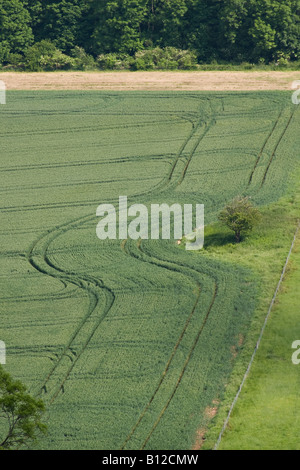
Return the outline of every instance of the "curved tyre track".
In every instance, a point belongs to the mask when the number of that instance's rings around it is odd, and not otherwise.
[[[65,383],[99,327],[108,314],[115,300],[115,293],[100,280],[90,276],[66,270],[54,264],[49,257],[49,248],[56,239],[70,230],[76,229],[93,220],[95,216],[91,214],[53,228],[36,240],[29,249],[26,257],[31,266],[40,273],[61,281],[65,287],[71,284],[85,292],[89,300],[89,306],[84,316],[73,332],[68,342],[55,360],[52,367],[39,388],[38,392],[50,405],[54,402],[61,392],[64,392]],[[192,309],[181,333],[167,362],[158,384],[138,420],[123,444],[124,449],[138,429],[151,405],[159,393],[183,339],[188,333],[188,328],[197,311],[201,292],[201,276],[207,276],[213,283],[213,296],[207,311],[203,315],[202,323],[193,340],[190,348],[180,368],[176,382],[169,391],[160,412],[148,433],[143,439],[140,449],[144,449],[168,408],[180,384],[212,310],[218,291],[218,282],[217,278],[183,264],[165,261],[147,254],[139,243],[137,253],[131,250],[125,240],[122,247],[126,254],[137,259],[142,262],[151,263],[161,268],[187,275],[196,285],[196,298]],[[193,157],[200,144],[216,121],[216,113],[213,109],[210,99],[208,97],[205,109],[200,108],[196,125],[191,118],[192,129],[176,155],[170,171],[158,184],[149,190],[134,196],[145,198],[152,194],[158,195],[175,188],[183,182]],[[39,205],[22,208],[22,210],[46,209],[56,207],[74,207],[74,203],[56,204]],[[75,204],[77,206],[89,205],[97,201],[82,201]],[[10,212],[20,208],[14,207],[3,209]],[[14,167],[3,171],[15,171]],[[225,105],[220,101],[220,109]],[[82,161],[75,164],[82,166]]]
[[[38,394],[47,394],[47,401],[51,404],[64,389],[65,383],[80,357],[88,345],[103,320],[107,315],[114,302],[115,296],[113,292],[99,280],[90,276],[79,275],[75,272],[67,271],[53,264],[49,259],[48,250],[52,242],[67,231],[78,228],[94,219],[94,215],[87,215],[56,227],[37,239],[29,249],[26,256],[28,262],[37,272],[61,281],[64,285],[72,284],[87,293],[89,300],[89,308],[82,320],[73,333],[63,350],[58,357],[39,389]],[[153,193],[157,194],[166,190],[166,180],[170,184],[176,167],[186,148],[196,133],[197,139],[193,152],[189,156],[189,160],[206,133],[206,127],[198,140],[197,132],[203,124],[203,118],[202,113],[198,124],[192,131],[179,151],[171,170],[170,174],[154,187],[137,196],[144,197]],[[46,204],[27,207],[23,206],[21,210],[45,209],[59,207],[69,207],[72,203],[66,204]],[[21,208],[13,207],[9,208],[5,207],[4,211],[12,212]],[[77,202],[75,206],[90,205],[92,201],[86,201],[85,203]],[[184,173],[179,176],[183,181]],[[82,346],[78,347],[79,338]],[[83,164],[79,161],[78,166]],[[97,164],[93,160],[92,164]],[[7,171],[12,169],[3,169]],[[93,320],[91,328],[91,320]]]
[[[126,239],[121,246],[123,251],[128,255],[142,262],[153,264],[163,269],[165,269],[185,275],[192,279],[196,283],[197,289],[196,299],[191,312],[167,362],[158,384],[136,423],[122,445],[121,450],[124,450],[129,442],[135,434],[159,392],[166,378],[177,351],[195,314],[199,302],[201,291],[201,282],[199,282],[199,275],[208,275],[180,263],[172,261],[166,261],[149,255],[143,250],[141,240],[137,244],[137,251],[132,250]],[[181,382],[187,367],[200,338],[214,304],[218,291],[218,286],[217,279],[210,277],[213,281],[214,285],[214,292],[213,297],[204,318],[182,367],[175,385],[151,429],[142,443],[140,450],[144,449],[167,409],[173,398]]]
[[[208,105],[208,109],[200,110],[200,114],[198,119],[196,125],[193,125],[192,131],[184,142],[179,151],[172,166],[168,179],[167,189],[171,189],[181,184],[184,180],[189,166],[195,153],[201,142],[216,122],[216,113],[213,109],[211,99],[207,98]],[[171,179],[175,179],[176,180],[172,183]]]
[[[265,150],[267,146],[271,141],[275,132],[279,125],[281,119],[283,115],[285,109],[282,108],[271,130],[266,139],[258,156],[254,166],[251,172],[248,183],[248,188],[252,184],[255,173],[264,154]],[[262,188],[265,182],[272,163],[279,147],[291,123],[295,113],[294,109],[290,114],[287,122],[284,126],[283,132],[280,135],[278,140],[275,145],[274,149],[272,152],[263,175],[262,180],[260,185],[260,189]]]
[[[281,116],[282,116],[283,110],[281,110],[278,117],[275,122],[275,123],[266,139],[258,156],[256,161],[249,178],[248,186],[250,186],[252,182],[254,175],[255,171],[259,164],[263,155],[265,149],[269,141],[271,140],[272,136],[274,133],[279,121]]]
[[[279,138],[279,139],[272,153],[266,169],[262,180],[261,187],[263,186],[265,182],[272,163],[276,154],[277,151],[289,127],[291,123],[295,113],[295,108],[291,113],[291,114],[286,125],[285,126],[283,131]]]
[[[51,404],[64,389],[65,383],[79,359],[87,347],[93,336],[108,313],[114,302],[115,297],[113,292],[99,280],[91,276],[77,275],[79,274],[70,271],[66,271],[50,262],[48,255],[48,250],[52,242],[58,237],[67,231],[78,227],[84,224],[90,220],[90,216],[75,220],[54,229],[38,239],[30,248],[27,254],[27,259],[31,266],[39,272],[67,284],[72,284],[86,292],[89,299],[89,308],[62,351],[58,356],[53,366],[40,387],[38,393],[47,395],[46,399]]]

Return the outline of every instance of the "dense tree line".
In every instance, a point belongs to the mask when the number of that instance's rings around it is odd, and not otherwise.
[[[133,57],[142,51],[170,48],[193,51],[200,63],[208,63],[212,61],[244,62],[269,62],[279,60],[299,60],[300,48],[300,0],[59,0],[0,0],[0,64],[19,62],[27,54],[39,54],[39,47],[50,49],[62,58],[67,56],[78,60],[78,55],[95,59],[106,54]]]

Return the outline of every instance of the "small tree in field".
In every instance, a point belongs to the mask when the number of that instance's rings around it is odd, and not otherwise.
[[[228,204],[219,214],[219,220],[227,226],[231,230],[235,233],[236,242],[240,243],[242,235],[250,232],[259,221],[261,217],[260,212],[253,206],[248,197],[236,197],[233,201]]]
[[[13,380],[10,375],[0,365],[0,450],[11,450],[16,449],[25,444],[36,440],[38,433],[46,433],[46,425],[41,422],[41,417],[45,409],[42,400],[36,399],[29,394],[25,386],[19,381]]]

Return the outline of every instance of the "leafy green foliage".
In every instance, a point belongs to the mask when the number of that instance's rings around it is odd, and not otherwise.
[[[35,42],[39,42],[45,40],[49,40],[54,43],[56,47],[65,53],[69,53],[77,45],[81,46],[81,38],[83,26],[87,27],[85,20],[87,11],[89,6],[89,2],[85,0],[75,0],[71,1],[67,0],[28,0],[24,3],[27,8],[31,16],[31,22],[33,33],[35,38]]]
[[[186,0],[175,0],[171,1],[157,0],[153,0],[146,2],[147,9],[144,21],[141,25],[141,36],[150,44],[161,47],[169,46],[181,49],[185,47],[186,43],[184,31],[184,27],[187,27],[185,17],[188,10],[188,6]]]
[[[75,59],[68,56],[64,54],[56,48],[54,44],[47,40],[43,40],[39,43],[35,43],[35,44],[26,50],[24,61],[25,67],[29,70],[33,71],[50,70],[56,70],[61,69],[65,70],[73,67],[75,68],[76,63]]]
[[[196,54],[190,51],[179,50],[172,47],[167,47],[163,49],[157,47],[153,49],[148,49],[136,52],[133,57],[125,54],[102,54],[97,57],[97,66],[101,69],[122,70],[126,69],[137,70],[170,70],[174,69],[183,70],[190,70],[196,68],[197,64],[197,59]]]
[[[0,0],[0,63],[7,61],[8,55],[10,53],[22,53],[33,41],[33,35],[30,26],[30,16],[23,4],[22,0]]]
[[[76,59],[74,64],[73,62],[73,67],[80,70],[86,70],[95,69],[96,65],[96,63],[92,55],[87,54],[85,50],[81,47],[77,46],[75,48],[71,50],[71,56]]]
[[[233,201],[228,204],[219,214],[219,220],[222,222],[235,233],[236,241],[239,243],[241,240],[241,235],[251,232],[255,225],[259,222],[260,218],[260,214],[257,208],[253,207],[253,206],[248,197],[236,197]]]
[[[42,421],[42,416],[45,410],[44,404],[42,400],[36,399],[29,394],[25,386],[19,381],[14,380],[0,365],[0,428],[1,432],[0,437],[0,449],[5,450],[10,450],[21,447],[25,444],[30,445],[41,433],[45,435],[47,427]]]
[[[93,35],[93,42],[92,49],[95,54],[102,52],[105,53],[111,52],[128,53],[132,54],[143,47],[141,38],[139,32],[140,25],[144,18],[146,13],[145,4],[139,0],[119,0],[99,2],[96,0],[92,3],[92,14],[97,20],[95,22],[95,29]]]
[[[0,63],[9,63],[9,54],[25,54],[28,47],[34,42],[51,41],[59,51],[73,58],[73,49],[80,48],[89,57],[95,58],[115,54],[120,62],[120,56],[132,57],[137,53],[169,48],[195,52],[199,63],[223,62],[246,63],[272,63],[284,66],[290,62],[299,60],[300,48],[299,35],[300,0],[289,0],[285,2],[277,0],[194,0],[100,0],[17,0],[0,0]],[[135,69],[143,69],[145,60],[138,59]],[[165,61],[164,67],[176,68],[175,61]],[[91,59],[86,63],[80,68],[91,68]],[[125,59],[124,68],[128,68],[129,59]],[[16,56],[10,56],[14,65]]]

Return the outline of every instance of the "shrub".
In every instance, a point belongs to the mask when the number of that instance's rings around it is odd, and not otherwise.
[[[76,46],[71,52],[71,56],[75,59],[74,63],[74,67],[79,70],[90,70],[95,69],[96,65],[96,62],[92,55],[87,54],[85,50],[82,48],[78,46]]]
[[[41,57],[51,57],[55,53],[56,49],[54,44],[47,40],[42,40],[44,41],[39,42],[28,48],[25,53],[25,64],[26,68],[32,71],[38,71],[42,70],[41,61]]]
[[[283,57],[282,57],[278,60],[277,65],[281,68],[287,68],[289,65],[289,60]]]
[[[157,47],[155,48],[137,52],[134,57],[134,62],[132,67],[136,70],[161,70],[190,69],[195,69],[197,66],[197,57],[195,53],[191,51],[181,50],[171,47],[161,48]]]
[[[248,62],[243,62],[241,65],[241,67],[245,70],[251,70],[255,68],[255,65]]]
[[[102,70],[129,70],[134,68],[135,59],[127,54],[123,54],[119,55],[114,53],[110,53],[108,54],[102,54],[97,57],[96,63],[98,68]]]
[[[241,236],[246,233],[249,233],[259,221],[261,217],[260,212],[253,206],[248,197],[236,197],[233,201],[226,206],[219,214],[219,220],[227,226],[231,230],[235,233],[235,237],[238,244],[241,240]]]
[[[103,70],[120,70],[124,69],[139,70],[171,70],[180,69],[182,70],[197,69],[197,57],[194,52],[186,50],[181,50],[171,47],[162,48],[156,47],[156,48],[137,51],[134,56],[124,55],[118,55],[114,53],[99,55],[97,59],[97,67]]]
[[[118,60],[117,55],[113,53],[109,53],[111,54],[102,54],[97,57],[97,61],[96,61],[98,68],[99,68],[103,70],[109,69],[107,70],[113,70],[115,67]]]
[[[7,58],[7,62],[14,68],[20,68],[24,67],[24,56],[20,54],[16,53],[10,53]]]
[[[50,70],[50,71],[59,69],[66,70],[71,69],[76,67],[76,59],[63,54],[60,50],[56,48],[54,44],[47,40],[44,40],[40,42],[27,49],[25,56],[25,64],[26,68],[32,71]]]
[[[76,67],[76,61],[75,59],[64,54],[59,50],[57,48],[56,50],[52,55],[46,56],[41,56],[40,61],[40,65],[42,69],[54,71],[52,70],[68,70]]]

